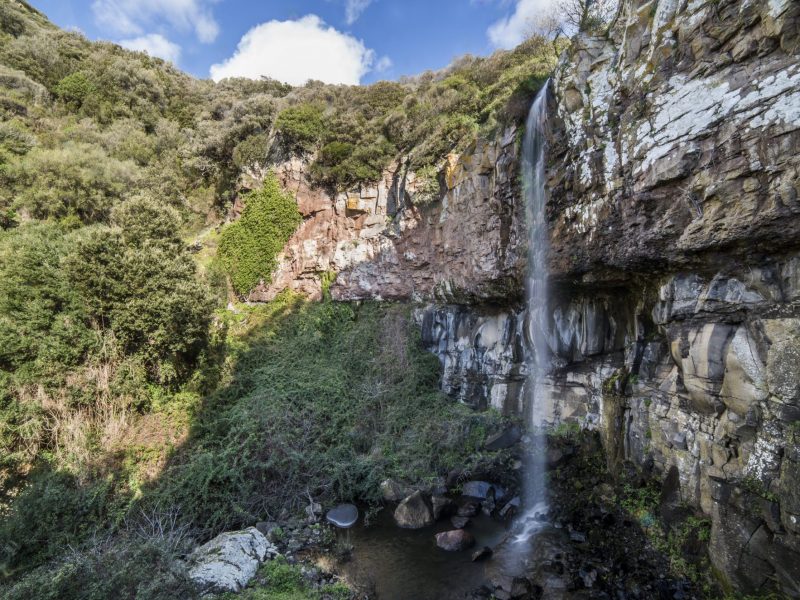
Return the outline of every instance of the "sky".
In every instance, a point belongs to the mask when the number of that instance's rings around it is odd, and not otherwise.
[[[298,86],[313,78],[329,83],[363,84],[443,68],[463,54],[486,55],[499,48],[511,48],[523,40],[533,21],[552,0],[28,0],[61,28],[79,30],[92,40],[107,40],[163,58],[197,77],[219,79],[229,76],[259,77],[269,76]]]

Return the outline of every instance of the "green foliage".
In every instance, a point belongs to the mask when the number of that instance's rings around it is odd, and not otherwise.
[[[249,587],[239,594],[225,594],[221,600],[234,600],[239,598],[245,600],[349,600],[353,594],[345,584],[324,585],[321,589],[313,589],[305,582],[300,565],[290,565],[283,557],[280,556],[268,562],[261,568],[257,575],[257,579]]]
[[[269,136],[265,133],[259,133],[246,138],[236,146],[233,152],[233,161],[236,166],[241,169],[252,166],[259,163],[265,163],[269,149]]]
[[[92,343],[92,337],[86,325],[86,315],[81,298],[72,287],[69,277],[62,267],[62,262],[69,248],[62,228],[47,224],[31,224],[0,234],[0,370],[11,372],[17,371],[24,382],[30,382],[39,377],[51,375],[78,363]]]
[[[85,72],[79,71],[69,75],[61,80],[55,87],[54,92],[57,97],[75,109],[79,109],[83,103],[95,90],[94,86]]]
[[[61,218],[74,216],[86,223],[106,221],[114,203],[121,200],[137,179],[138,174],[135,165],[109,157],[102,149],[92,145],[80,143],[69,143],[58,149],[36,148],[22,158],[16,165],[12,173],[17,207],[37,219]]]
[[[85,537],[99,526],[104,516],[108,487],[102,482],[89,486],[82,485],[74,476],[45,469],[31,477],[29,483],[0,522],[0,538],[3,542],[0,552],[0,572],[9,573],[24,565],[35,564],[55,556],[67,545]]]
[[[141,356],[155,378],[165,384],[183,380],[205,342],[212,306],[207,288],[195,278],[196,265],[175,242],[174,231],[169,233],[167,220],[147,219],[147,212],[126,211],[124,207],[117,213],[122,222],[132,223],[131,230],[102,227],[89,230],[75,238],[74,248],[66,262],[66,271],[74,287],[80,294],[89,313],[101,327],[109,327],[122,344],[125,352]],[[148,234],[167,235],[160,238],[149,237]],[[147,207],[146,202],[139,202],[138,207]]]
[[[113,597],[143,600],[163,600],[194,597],[196,593],[194,586],[179,566],[174,549],[160,540],[148,540],[130,537],[122,540],[99,540],[94,546],[81,551],[72,551],[56,563],[34,570],[3,592],[3,598],[10,600],[27,600],[33,598],[44,600],[106,600]]]
[[[488,467],[504,455],[482,455],[481,449],[487,429],[499,426],[497,415],[476,413],[445,398],[438,390],[439,365],[435,357],[425,352],[410,333],[408,309],[398,306],[364,304],[359,308],[335,303],[308,304],[288,295],[263,308],[248,311],[243,318],[251,323],[246,345],[237,352],[236,367],[229,385],[209,399],[198,418],[192,438],[163,476],[161,483],[153,492],[153,500],[180,503],[186,517],[209,533],[232,528],[287,509],[298,510],[308,502],[307,492],[324,503],[346,500],[380,501],[379,483],[386,478],[418,482],[460,468]]]
[[[283,191],[276,177],[272,174],[267,177],[261,190],[253,191],[244,198],[245,208],[239,220],[229,225],[222,231],[219,244],[219,260],[229,275],[234,288],[240,295],[245,295],[258,285],[260,280],[268,280],[276,264],[277,256],[303,219],[292,195]]]
[[[323,118],[324,109],[321,105],[314,103],[306,103],[295,106],[291,106],[279,113],[275,123],[275,127],[282,139],[284,146],[294,152],[301,153],[310,151],[325,132],[325,126]]]

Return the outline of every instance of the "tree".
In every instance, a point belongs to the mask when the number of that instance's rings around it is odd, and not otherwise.
[[[529,34],[538,35],[551,39],[555,43],[561,36],[571,36],[578,32],[595,32],[610,22],[617,10],[620,0],[557,0],[548,10],[541,13],[532,21]]]

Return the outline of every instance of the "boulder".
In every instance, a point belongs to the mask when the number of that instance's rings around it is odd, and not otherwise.
[[[483,500],[494,494],[494,488],[492,484],[484,481],[467,481],[462,487],[462,493],[463,495]]]
[[[420,491],[416,491],[401,502],[396,509],[394,515],[395,520],[399,527],[409,529],[419,529],[431,525],[434,521],[433,514],[426,500]]]
[[[380,489],[384,500],[388,502],[399,502],[411,494],[413,492],[409,488],[391,479],[386,479],[380,485]]]
[[[521,500],[519,496],[516,496],[513,498],[503,506],[499,512],[499,516],[502,518],[512,517],[519,509],[521,505]]]
[[[436,534],[436,543],[439,548],[448,551],[461,551],[472,547],[475,543],[474,537],[468,532],[462,529],[457,529]]]
[[[277,555],[278,551],[257,528],[251,527],[243,531],[227,532],[220,535],[196,549],[188,559],[188,576],[200,589],[202,593],[214,593],[237,592],[243,589],[256,573],[262,562]]]

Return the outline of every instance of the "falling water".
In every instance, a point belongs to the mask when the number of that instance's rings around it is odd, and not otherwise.
[[[546,338],[547,324],[547,270],[548,232],[545,211],[545,163],[548,81],[536,96],[528,115],[523,146],[523,190],[525,198],[529,236],[528,272],[526,283],[526,295],[528,315],[528,334],[534,350],[530,359],[528,380],[526,385],[531,436],[531,447],[525,482],[526,511],[523,529],[517,540],[523,541],[529,539],[541,525],[539,516],[547,512],[547,499],[545,473],[546,461],[546,440],[543,430],[543,393],[542,380],[550,371],[550,353]]]

